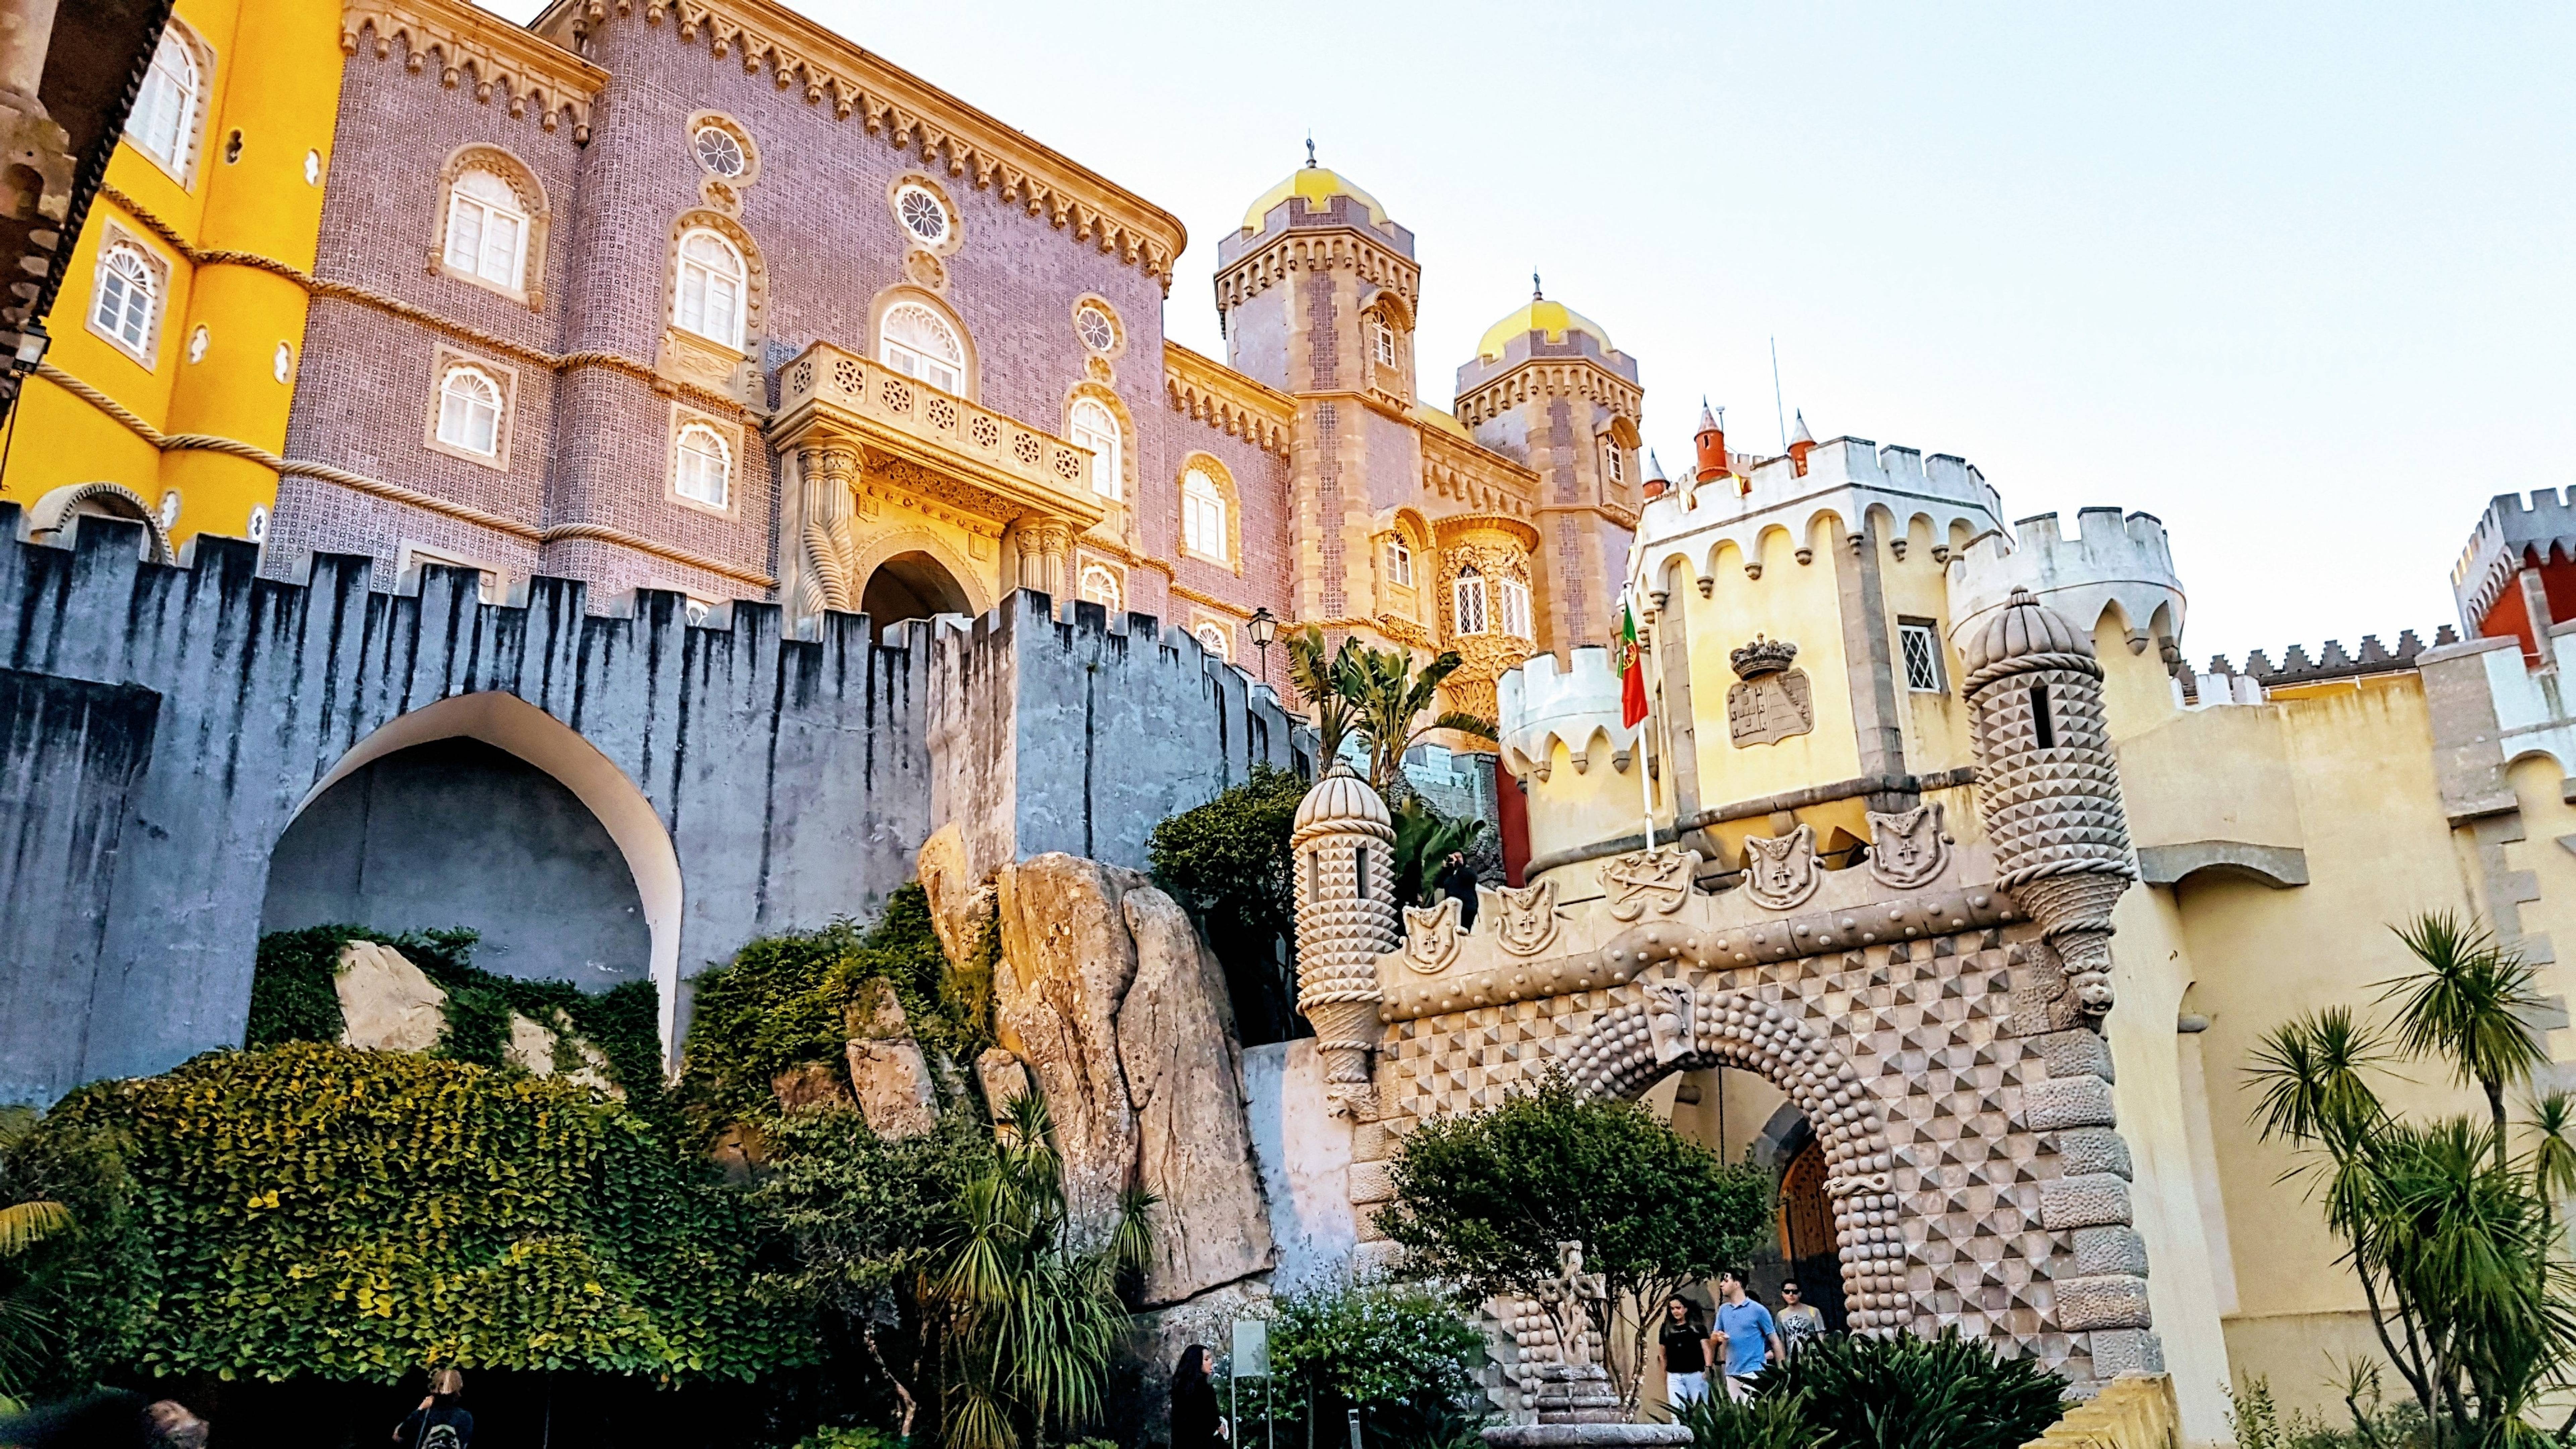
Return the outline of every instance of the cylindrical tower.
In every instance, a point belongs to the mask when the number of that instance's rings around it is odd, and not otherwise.
[[[1337,1099],[1365,1094],[1370,1080],[1370,1056],[1378,1041],[1380,996],[1376,960],[1401,945],[1393,874],[1394,834],[1388,809],[1375,790],[1352,772],[1347,762],[1337,761],[1304,798],[1295,817],[1292,838],[1299,969],[1299,1009],[1316,1029],[1330,1090]]]
[[[2080,1015],[2095,1023],[2112,1005],[2110,938],[2112,906],[2137,874],[2103,705],[2103,673],[2087,635],[2018,587],[1965,648],[1965,692],[1973,711],[1982,814],[1993,845],[1999,882],[2038,921],[2064,964]]]

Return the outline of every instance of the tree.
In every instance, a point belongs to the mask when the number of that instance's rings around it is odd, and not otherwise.
[[[1127,1312],[1117,1290],[1121,1274],[1143,1269],[1150,1251],[1150,1194],[1130,1190],[1108,1246],[1084,1252],[1070,1242],[1058,1159],[1043,1100],[1033,1094],[1015,1097],[995,1161],[961,1191],[951,1228],[925,1284],[925,1297],[945,1314],[946,1442],[954,1449],[1006,1449],[1089,1423],[1099,1415],[1111,1360],[1127,1327]]]
[[[2445,914],[2429,914],[2397,929],[2420,970],[2384,984],[2380,1001],[2398,1003],[2394,1025],[2383,1029],[2334,1006],[2277,1026],[2261,1040],[2248,1073],[2261,1091],[2253,1117],[2266,1138],[2285,1140],[2304,1152],[2330,1229],[2344,1242],[2380,1344],[2423,1409],[2436,1449],[2547,1440],[2527,1419],[2541,1394],[2576,1370],[2576,1298],[2551,1225],[2550,1196],[2576,1172],[2576,1157],[2565,1138],[2567,1104],[2544,1097],[2533,1115],[2539,1140],[2523,1164],[2514,1163],[2504,1096],[2542,1058],[2511,1039],[2527,1029],[2512,1013],[2528,1003],[2529,970],[2484,933]],[[2490,1108],[2485,1125],[2463,1115],[2410,1123],[2389,1113],[2370,1080],[2400,1055],[2446,1060],[2457,1080],[2479,1086]]]
[[[1493,721],[1457,711],[1432,713],[1441,686],[1464,662],[1454,651],[1444,652],[1417,669],[1409,651],[1372,649],[1351,636],[1327,659],[1322,628],[1312,625],[1290,637],[1291,679],[1301,697],[1317,710],[1323,760],[1338,757],[1344,737],[1355,735],[1369,754],[1368,780],[1383,796],[1395,790],[1405,753],[1425,735],[1446,729],[1490,742],[1498,736]]]
[[[1300,1444],[1309,1430],[1334,1435],[1350,1408],[1361,1411],[1365,1442],[1436,1446],[1440,1449],[1472,1436],[1489,1416],[1478,1375],[1487,1355],[1484,1334],[1463,1316],[1461,1302],[1428,1286],[1408,1283],[1355,1283],[1303,1289],[1276,1297],[1270,1332],[1270,1380],[1262,1390],[1269,1415]],[[1242,1389],[1248,1416],[1255,1389]]]
[[[1625,1353],[1608,1354],[1614,1382],[1633,1411],[1645,1346],[1660,1304],[1671,1294],[1749,1256],[1767,1225],[1767,1175],[1749,1163],[1730,1166],[1633,1102],[1588,1098],[1554,1073],[1481,1114],[1429,1120],[1407,1137],[1392,1169],[1396,1197],[1377,1221],[1406,1253],[1406,1275],[1456,1284],[1482,1295],[1537,1296],[1539,1284],[1558,1273],[1557,1243],[1577,1239],[1585,1245],[1587,1270],[1602,1273],[1610,1299],[1593,1307],[1594,1325],[1608,1343],[1615,1321],[1631,1328]]]
[[[1294,772],[1257,763],[1244,783],[1227,789],[1205,804],[1169,817],[1155,827],[1148,848],[1154,879],[1193,915],[1226,968],[1246,1046],[1281,1040],[1295,1034],[1293,957],[1283,965],[1276,944],[1294,937],[1293,854],[1289,846],[1296,812],[1308,787]]]

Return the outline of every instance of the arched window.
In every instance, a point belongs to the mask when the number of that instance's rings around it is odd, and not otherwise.
[[[455,365],[446,372],[440,382],[440,403],[436,435],[440,443],[486,457],[498,455],[503,414],[502,390],[494,378],[479,368]]]
[[[682,427],[677,440],[675,489],[683,498],[719,508],[727,506],[731,466],[730,448],[716,429],[702,422],[689,422]]]
[[[949,393],[964,392],[965,351],[949,322],[927,306],[905,302],[887,309],[881,325],[880,361],[887,366]]]
[[[1487,594],[1484,578],[1471,566],[1462,570],[1453,585],[1454,634],[1462,635],[1479,634],[1488,631]]]
[[[1225,626],[1211,621],[1202,623],[1193,632],[1207,653],[1220,660],[1230,660],[1230,640]]]
[[[1376,360],[1381,367],[1393,368],[1397,366],[1397,344],[1395,330],[1382,315],[1372,315],[1369,326]]]
[[[1389,539],[1387,551],[1387,564],[1389,583],[1395,586],[1410,588],[1414,585],[1413,553],[1406,540],[1399,535]]]
[[[1096,493],[1113,499],[1121,496],[1123,489],[1120,428],[1116,416],[1107,405],[1095,398],[1083,397],[1075,400],[1070,410],[1068,428],[1070,441],[1093,452],[1095,458],[1092,485]]]
[[[1114,615],[1122,609],[1122,590],[1120,582],[1114,571],[1102,564],[1090,563],[1083,566],[1079,577],[1078,596],[1081,600],[1096,603]]]
[[[149,361],[158,316],[160,271],[140,246],[131,242],[115,241],[102,248],[94,289],[93,325],[112,340]]]
[[[731,242],[715,231],[694,230],[683,236],[679,251],[679,276],[673,317],[676,326],[736,349],[741,348],[746,269],[742,256]]]
[[[512,290],[522,288],[529,219],[516,192],[500,175],[478,168],[461,172],[451,186],[443,261],[450,270]]]
[[[1216,482],[1204,469],[1193,467],[1184,474],[1182,494],[1184,547],[1190,551],[1221,560],[1229,558],[1226,501]]]
[[[1623,451],[1615,440],[1605,443],[1606,469],[1609,481],[1615,484],[1625,484],[1625,471]]]
[[[1499,605],[1501,632],[1509,637],[1533,640],[1529,587],[1516,579],[1500,578],[1495,581]]]
[[[127,136],[142,150],[174,175],[183,175],[190,159],[192,133],[202,84],[201,70],[185,39],[173,28],[165,28],[127,124]]]

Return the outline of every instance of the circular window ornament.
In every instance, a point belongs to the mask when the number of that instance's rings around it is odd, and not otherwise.
[[[1104,310],[1096,306],[1086,305],[1077,310],[1075,319],[1077,331],[1084,345],[1095,353],[1106,354],[1113,350],[1117,341],[1116,327]]]
[[[951,221],[945,204],[934,192],[917,185],[907,185],[897,191],[896,208],[899,221],[908,232],[924,245],[934,247],[944,244],[951,233]]]
[[[747,160],[741,142],[722,126],[706,125],[697,130],[694,139],[694,148],[701,165],[715,176],[731,179],[741,176],[747,168]]]

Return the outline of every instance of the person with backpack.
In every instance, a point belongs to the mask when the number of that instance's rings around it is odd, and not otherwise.
[[[463,1383],[462,1373],[452,1367],[435,1371],[431,1377],[430,1394],[396,1428],[392,1437],[398,1449],[470,1449],[474,1426],[473,1415],[461,1406]]]

